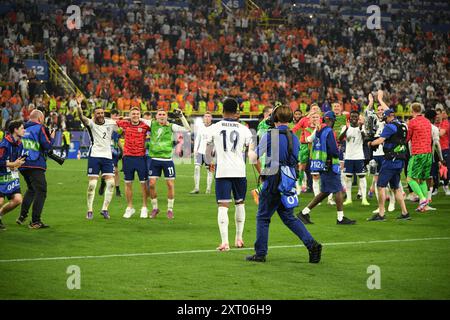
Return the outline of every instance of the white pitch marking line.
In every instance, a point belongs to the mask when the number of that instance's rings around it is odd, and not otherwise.
[[[212,250],[201,250],[179,251],[144,253],[121,254],[117,254],[93,256],[78,256],[56,257],[31,258],[0,260],[0,263],[17,262],[24,262],[47,261],[67,260],[88,259],[98,259],[122,257],[135,257],[146,256],[169,255],[200,253],[213,253],[219,251],[210,249]],[[383,240],[360,241],[352,242],[345,242],[323,243],[322,246],[334,246],[349,245],[368,244],[387,243],[410,242],[424,241],[441,240],[450,240],[450,237],[436,237],[434,238],[401,239]],[[269,246],[269,249],[292,248],[302,247],[304,245],[282,245],[278,246]],[[230,249],[233,251],[253,250],[253,248],[241,248],[239,249]]]

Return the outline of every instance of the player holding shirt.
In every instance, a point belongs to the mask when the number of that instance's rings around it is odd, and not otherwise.
[[[245,220],[245,199],[247,187],[246,172],[246,167],[243,155],[245,147],[250,146],[250,152],[254,152],[254,146],[252,134],[249,129],[236,121],[236,113],[239,107],[237,101],[228,97],[223,104],[223,119],[215,124],[211,125],[207,133],[207,142],[214,144],[216,152],[216,198],[218,205],[218,223],[221,236],[221,243],[217,250],[222,251],[226,251],[230,250],[228,238],[228,223],[229,225],[228,213],[229,205],[232,200],[231,193],[233,193],[235,204],[235,216],[236,228],[235,247],[241,247],[245,246],[242,238]]]
[[[87,212],[86,219],[90,220],[93,219],[93,204],[95,195],[95,191],[97,184],[100,172],[105,179],[106,187],[101,215],[106,219],[110,219],[108,208],[111,201],[114,190],[114,166],[112,158],[111,145],[111,141],[112,133],[117,130],[115,121],[108,119],[104,117],[104,111],[102,107],[96,107],[94,110],[94,120],[88,118],[83,115],[81,104],[83,100],[82,96],[76,97],[77,105],[77,109],[79,117],[88,131],[91,141],[91,145],[88,158],[88,176],[89,178],[87,194]]]
[[[142,120],[151,128],[150,132],[151,134],[149,144],[148,154],[151,159],[148,174],[150,180],[149,185],[149,190],[152,206],[152,212],[150,218],[155,218],[160,211],[158,207],[158,202],[156,190],[156,183],[163,170],[168,190],[168,199],[167,216],[170,220],[174,218],[173,208],[174,204],[175,184],[175,180],[176,174],[173,159],[173,136],[174,132],[190,132],[190,127],[182,112],[178,109],[174,110],[183,123],[183,127],[168,122],[168,113],[163,109],[158,109],[155,121]]]
[[[344,163],[346,179],[346,188],[347,198],[343,205],[348,205],[352,203],[352,198],[351,193],[352,189],[353,175],[356,174],[359,178],[360,188],[362,196],[362,205],[368,206],[369,204],[366,198],[367,185],[366,174],[364,159],[363,143],[365,135],[363,128],[363,124],[360,120],[359,112],[355,111],[351,111],[350,116],[350,123],[344,127],[342,127],[339,137],[339,142],[346,138],[346,149],[344,157]]]
[[[433,157],[432,152],[432,131],[430,121],[423,116],[422,111],[422,107],[420,103],[413,103],[411,106],[413,118],[408,122],[407,142],[411,142],[411,157],[408,164],[407,181],[411,188],[419,197],[420,202],[417,211],[424,211],[428,204],[428,189],[426,181],[430,176]]]
[[[140,110],[136,107],[130,108],[130,120],[120,120],[116,121],[118,127],[123,129],[123,134],[125,138],[123,157],[123,170],[125,178],[125,191],[127,203],[127,207],[123,216],[125,218],[130,218],[135,212],[132,199],[133,195],[132,185],[134,178],[135,172],[137,172],[141,186],[142,198],[142,206],[140,216],[142,218],[148,218],[147,199],[147,188],[146,184],[148,176],[147,171],[147,166],[145,153],[145,141],[147,133],[150,129],[150,128],[147,124],[140,120]]]

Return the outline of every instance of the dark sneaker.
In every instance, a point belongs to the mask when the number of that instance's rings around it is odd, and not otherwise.
[[[297,216],[297,218],[301,221],[302,221],[303,224],[313,224],[313,223],[310,219],[310,215],[308,214],[304,215],[301,211]]]
[[[322,245],[316,241],[315,240],[312,246],[308,251],[309,251],[309,263],[316,263],[320,262],[321,258]]]
[[[99,195],[102,196],[104,194],[106,186],[106,183],[104,179],[101,179],[101,184],[99,190]]]
[[[102,210],[100,214],[106,219],[110,219],[110,216],[108,211],[106,210]]]
[[[399,220],[411,220],[411,218],[409,214],[409,213],[405,214],[402,214],[395,219]]]
[[[121,197],[122,196],[121,193],[120,189],[116,189],[116,194],[115,192],[116,196],[117,197]]]
[[[383,216],[378,215],[380,214],[375,214],[371,217],[366,219],[368,220],[366,221],[386,221],[386,218]]]
[[[341,221],[337,220],[337,224],[340,225],[353,225],[357,222],[354,220],[352,220],[344,216],[342,220]]]
[[[1,218],[0,221],[0,230],[6,230],[6,228],[4,224],[3,225]]]
[[[91,220],[93,219],[93,212],[92,211],[88,211],[86,217],[86,219]]]
[[[23,216],[19,216],[17,220],[16,221],[17,224],[22,225],[25,223],[27,217]]]
[[[266,262],[266,257],[264,256],[259,256],[255,254],[255,255],[248,256],[246,257],[246,261],[261,262]]]
[[[49,228],[50,226],[45,224],[42,222],[36,222],[34,223],[32,221],[29,225],[29,228],[32,229],[40,229]]]

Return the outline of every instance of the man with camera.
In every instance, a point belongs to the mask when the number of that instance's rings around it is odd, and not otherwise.
[[[41,221],[41,215],[47,195],[47,184],[45,175],[47,166],[46,159],[52,148],[52,143],[56,132],[54,129],[50,134],[43,124],[45,119],[44,114],[39,110],[33,110],[30,115],[30,120],[25,123],[25,133],[22,140],[23,148],[23,153],[26,157],[25,163],[19,169],[27,185],[27,190],[24,196],[20,215],[16,222],[19,224],[24,224],[32,204],[32,220],[28,227],[32,229],[40,229],[50,227]]]
[[[379,174],[377,184],[379,196],[378,202],[379,208],[378,213],[376,213],[367,221],[385,221],[385,211],[386,189],[388,185],[394,190],[396,199],[401,206],[402,214],[396,219],[409,220],[410,216],[406,208],[401,188],[400,190],[401,175],[406,157],[407,130],[405,126],[400,123],[396,118],[393,110],[387,109],[383,114],[383,118],[386,124],[379,138],[373,141],[368,141],[368,146],[372,148],[377,146],[383,144],[384,154],[384,160],[382,163]]]

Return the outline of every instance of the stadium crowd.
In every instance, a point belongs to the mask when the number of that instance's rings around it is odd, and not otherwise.
[[[80,5],[82,14],[82,28],[69,30],[66,26],[67,15],[62,2],[40,11],[37,4],[24,6],[19,3],[1,19],[1,85],[2,128],[9,119],[26,118],[34,107],[46,111],[47,123],[56,121],[60,127],[79,128],[80,122],[75,113],[75,97],[36,80],[32,71],[24,68],[23,59],[36,58],[48,50],[62,68],[90,100],[92,105],[101,104],[108,110],[115,108],[122,112],[136,105],[144,111],[149,110],[182,108],[188,116],[192,111],[221,111],[220,99],[224,96],[236,97],[244,112],[262,112],[263,107],[277,101],[287,102],[293,110],[300,108],[304,113],[312,102],[319,103],[323,111],[329,111],[332,102],[339,101],[347,111],[367,105],[367,92],[385,89],[390,93],[388,104],[401,113],[408,112],[411,101],[421,101],[427,107],[435,107],[437,103],[450,108],[448,65],[448,33],[423,32],[420,26],[430,20],[428,15],[415,14],[413,20],[407,15],[392,15],[393,24],[380,30],[370,30],[356,19],[344,19],[339,16],[339,10],[344,10],[347,2],[338,10],[332,10],[327,1],[320,5],[327,18],[294,12],[290,3],[285,1],[263,2],[263,8],[270,18],[286,18],[285,25],[265,25],[256,19],[262,12],[247,12],[242,9],[216,9],[214,1],[187,1],[188,7],[178,11],[112,1],[106,5],[95,2],[84,2]],[[445,11],[438,19],[437,23],[448,22],[448,15]]]

